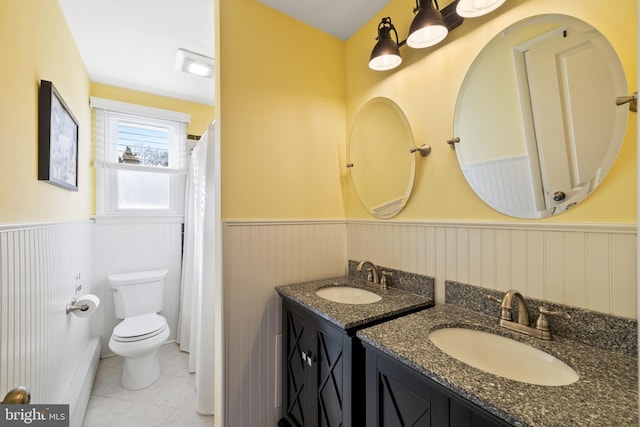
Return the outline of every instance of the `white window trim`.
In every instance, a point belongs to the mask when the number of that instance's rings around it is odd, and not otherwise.
[[[133,104],[96,97],[90,97],[90,105],[91,109],[101,109],[110,111],[145,116],[149,117],[182,122],[185,123],[190,123],[191,119],[191,115],[186,113],[179,112],[151,107]]]
[[[186,178],[186,170],[166,169],[153,169],[145,166],[121,165],[111,165],[105,162],[97,162],[94,158],[94,165],[96,172],[96,214],[95,219],[97,223],[144,222],[181,222],[183,218],[184,185]],[[171,174],[170,207],[166,210],[128,209],[117,209],[115,174],[108,171],[115,169],[142,170],[152,173],[166,173]],[[136,115],[154,119],[159,119],[178,122],[186,124],[190,123],[191,118],[190,114],[116,101],[95,97],[90,97],[90,108],[110,112]],[[96,129],[96,132],[106,133],[106,129]]]
[[[184,215],[96,215],[90,218],[95,221],[96,224],[103,225],[138,224],[175,224],[184,222]]]

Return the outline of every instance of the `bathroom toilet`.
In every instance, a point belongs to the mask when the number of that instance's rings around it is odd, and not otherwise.
[[[157,313],[163,309],[164,295],[164,286],[168,272],[168,269],[109,275],[108,279],[114,298],[115,314],[117,318],[123,319],[114,329],[109,342],[109,348],[117,355],[121,356],[124,360],[121,383],[124,388],[131,390],[136,390],[144,388],[152,384],[159,378],[161,370],[158,351],[161,346],[168,338],[171,333],[165,318]]]

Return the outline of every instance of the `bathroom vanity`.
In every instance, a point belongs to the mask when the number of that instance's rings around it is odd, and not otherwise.
[[[280,425],[303,426],[362,426],[365,418],[365,367],[364,350],[355,333],[360,329],[431,307],[434,299],[398,290],[392,287],[386,290],[366,284],[364,280],[348,276],[276,287],[278,294],[282,297],[283,359],[282,399],[283,415]],[[352,304],[334,302],[317,295],[317,290],[335,287],[346,284],[351,288],[360,289],[379,296],[380,300],[372,303]]]
[[[547,341],[527,336],[499,327],[497,318],[451,304],[444,304],[431,309],[361,330],[357,334],[366,349],[367,426],[386,426],[399,425],[396,417],[406,420],[422,416],[426,421],[414,425],[470,427],[474,426],[529,426],[546,427],[569,426],[625,426],[638,425],[638,399],[637,358],[589,346],[559,337]],[[431,332],[447,328],[463,328],[496,334],[538,349],[565,362],[577,372],[579,378],[571,384],[559,386],[538,385],[509,379],[470,366],[440,350],[429,338]],[[521,369],[528,369],[523,361]]]
[[[432,308],[433,297],[416,295],[421,287],[411,288],[396,271],[393,277],[404,291],[392,287],[387,290],[372,287],[361,277],[349,276],[277,287],[278,294],[282,297],[283,359],[282,426],[392,426],[405,425],[471,427],[515,426],[519,427],[598,426],[638,426],[637,321],[524,297],[531,319],[535,319],[541,306],[570,314],[570,319],[553,317],[549,322],[553,338],[549,340],[526,335],[501,326],[499,317],[505,293],[450,281],[446,283],[446,303]],[[320,296],[327,290],[341,290],[345,285],[360,298],[360,293],[373,295],[378,301],[359,304],[335,302]],[[462,331],[457,353],[443,345],[450,335],[439,332]],[[484,361],[495,366],[479,366],[468,360],[465,353],[487,353]],[[498,374],[494,368],[507,370]]]

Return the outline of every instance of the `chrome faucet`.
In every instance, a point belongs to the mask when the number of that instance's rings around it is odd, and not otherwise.
[[[377,266],[371,262],[367,260],[362,260],[357,266],[357,271],[361,271],[364,266],[368,264],[369,266],[367,269],[368,272],[367,277],[367,282],[374,284],[379,285],[381,289],[387,289],[388,287],[387,281],[386,277],[391,275],[392,273],[384,270],[380,272]]]
[[[506,292],[502,300],[492,296],[487,297],[495,302],[501,302],[501,311],[499,325],[508,329],[545,340],[551,340],[552,336],[546,315],[551,315],[567,319],[570,319],[570,315],[565,312],[548,310],[544,307],[539,308],[540,313],[536,323],[535,327],[530,326],[529,314],[527,306],[523,296],[516,289],[512,289]],[[512,309],[512,298],[516,298],[518,310],[518,318],[517,322],[513,320]]]

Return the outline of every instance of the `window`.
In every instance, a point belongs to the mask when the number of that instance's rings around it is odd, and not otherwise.
[[[190,116],[186,114],[123,103],[91,97],[91,106],[95,111],[96,216],[181,216],[183,212],[183,199],[186,174],[187,153],[186,142],[186,125],[190,120]]]

